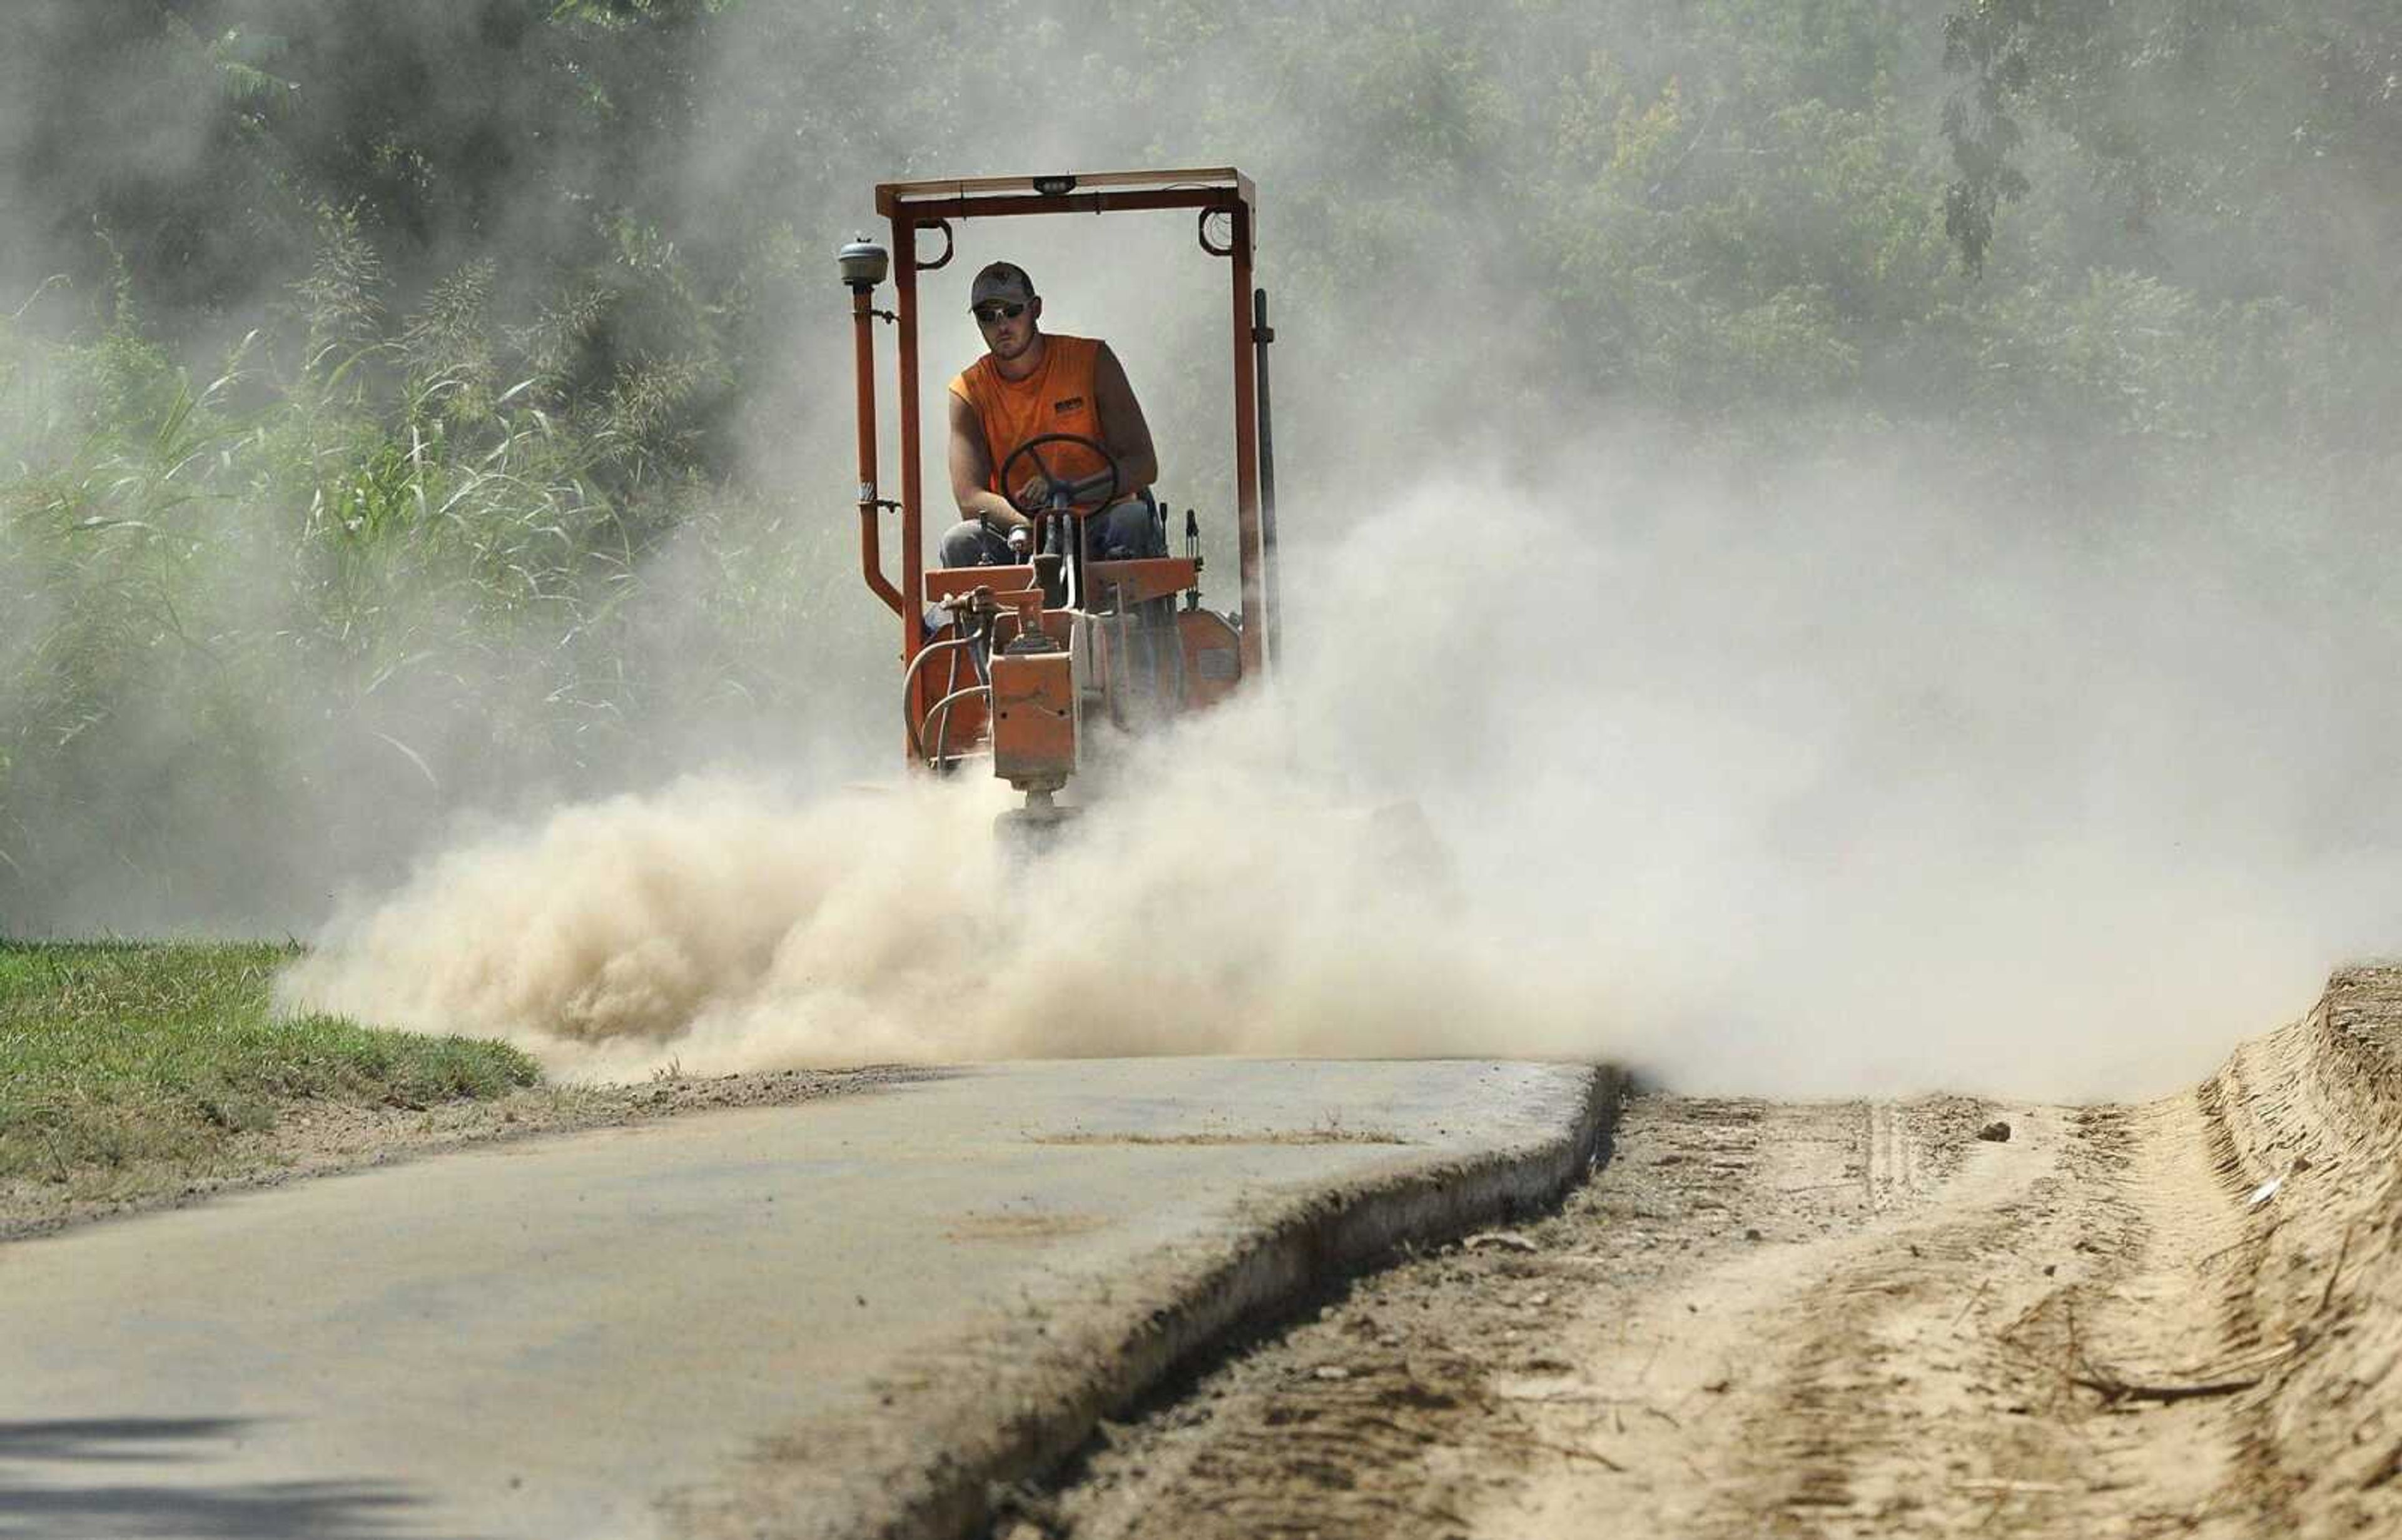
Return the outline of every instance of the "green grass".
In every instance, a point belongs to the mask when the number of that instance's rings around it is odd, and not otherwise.
[[[420,1108],[443,1099],[493,1096],[537,1081],[539,1070],[524,1053],[501,1042],[372,1029],[329,1015],[277,1016],[270,1005],[272,976],[298,949],[267,944],[0,942],[0,1177],[90,1184],[142,1175],[206,1170],[234,1134],[271,1129],[283,1109],[309,1100]]]

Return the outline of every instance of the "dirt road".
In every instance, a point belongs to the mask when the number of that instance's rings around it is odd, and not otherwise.
[[[1960,1100],[1807,1105],[1649,1097],[1629,1104],[1611,1164],[1554,1219],[1455,1246],[1360,1282],[1309,1322],[1222,1364],[1135,1423],[1109,1426],[1064,1487],[1025,1494],[996,1533],[1102,1537],[1775,1535],[2314,1535],[2402,1533],[2402,969],[2340,974],[2309,1018],[2241,1049],[2218,1075],[2191,1092],[2136,1107],[1992,1107]]]

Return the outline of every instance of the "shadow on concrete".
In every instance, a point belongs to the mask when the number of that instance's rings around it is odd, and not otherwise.
[[[202,1464],[261,1425],[253,1418],[126,1418],[0,1423],[0,1540],[388,1540],[431,1536],[431,1532],[409,1520],[425,1500],[389,1481],[212,1482],[201,1477],[166,1481],[62,1481],[61,1466]]]

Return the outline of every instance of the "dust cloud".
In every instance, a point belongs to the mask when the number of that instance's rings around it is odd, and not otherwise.
[[[2085,402],[2186,400],[2146,370],[2208,380],[2235,352],[2147,343],[2184,317],[2157,282],[2090,283],[2084,259],[2009,279],[2032,337],[2121,294],[2126,324],[2039,348],[2009,330],[1967,371],[1939,345],[1973,300],[1967,280],[1933,282],[1923,323],[1761,386],[1746,352],[1876,263],[1950,265],[1939,212],[1857,253],[1802,162],[1745,242],[1793,279],[1727,334],[1635,236],[1680,219],[1677,184],[1789,152],[1721,123],[1651,7],[1534,7],[1491,22],[1490,76],[1454,101],[1459,50],[1488,30],[1341,14],[1306,58],[1281,26],[1077,23],[1075,7],[913,22],[824,7],[730,10],[694,65],[700,130],[626,170],[701,224],[777,210],[756,372],[724,428],[764,510],[702,511],[642,556],[621,667],[623,722],[601,747],[550,748],[566,626],[482,634],[437,616],[394,636],[470,634],[467,660],[339,691],[322,657],[265,662],[274,687],[235,699],[215,657],[141,668],[121,749],[93,773],[7,790],[57,857],[0,885],[11,932],[300,933],[316,943],[283,983],[286,1005],[526,1042],[561,1075],[1112,1052],[1556,1055],[1617,1059],[1683,1088],[1855,1094],[1948,1087],[2056,1097],[2164,1092],[2307,1002],[2329,966],[2394,946],[2402,856],[2392,481],[2287,488],[2284,449],[2195,432],[2184,466],[2132,470],[2074,419]],[[1273,287],[1290,659],[1271,691],[1136,749],[1118,787],[1046,860],[1006,867],[989,837],[1000,788],[903,781],[889,618],[858,586],[851,543],[849,323],[830,253],[869,218],[875,181],[918,175],[1234,162],[1260,180],[1262,280]],[[926,278],[928,392],[973,353],[966,276],[996,255],[1030,268],[1054,328],[1111,338],[1147,403],[1174,503],[1204,505],[1214,608],[1232,605],[1224,287],[1181,217],[963,227],[958,261]],[[473,256],[538,290],[563,204],[531,158],[486,166],[494,226],[432,233],[420,278]],[[0,139],[57,174],[7,193],[25,230],[88,227],[62,204],[88,159],[172,179],[189,153],[178,106],[153,144],[95,121],[69,160],[0,100]],[[297,509],[233,502],[213,515],[239,535],[192,588],[263,612],[256,634],[301,633],[321,595],[273,575]],[[1936,154],[1940,7],[1911,20],[1892,131]],[[482,98],[522,77],[506,57],[432,75],[427,110],[479,124]],[[241,334],[294,275],[262,263],[259,285],[169,316],[192,335]],[[1078,82],[1031,115],[996,35],[1032,39]],[[50,598],[32,577],[0,638],[5,667]],[[327,50],[372,58],[380,10],[354,7]],[[1193,111],[1126,111],[1111,91],[1156,76]],[[2060,355],[2020,422],[1997,384]],[[1505,107],[1592,92],[1591,107],[1519,120]],[[0,270],[24,293],[45,269],[9,248]],[[114,101],[100,65],[63,97]],[[1625,204],[1582,201],[1613,177],[1633,179]]]
[[[694,1074],[785,1066],[1179,1052],[1327,1055],[1485,1054],[1497,1051],[1496,1021],[1514,1052],[1577,1052],[1589,1045],[1581,990],[1512,967],[1515,951],[1485,945],[1423,825],[1406,804],[1353,805],[1307,791],[1265,746],[1272,704],[1253,703],[1129,749],[1121,793],[1090,808],[1053,850],[1013,857],[993,838],[992,818],[1015,799],[992,784],[898,783],[797,803],[758,783],[709,778],[559,812],[540,827],[444,854],[380,908],[341,923],[283,982],[288,1003],[432,1029],[492,1033],[520,1040],[562,1074],[624,1077],[672,1066]]]
[[[2293,753],[2359,727],[2349,695],[2313,682],[2357,667],[2362,617],[2273,606],[2246,618],[2204,602],[2216,580],[2189,563],[2112,572],[1965,500],[1932,497],[1927,464],[1798,466],[1747,497],[1722,468],[1669,469],[1664,443],[1630,438],[1433,487],[1294,553],[1291,659],[1273,689],[1141,746],[1055,855],[1014,866],[989,835],[1005,789],[916,782],[820,797],[719,778],[581,806],[438,857],[391,900],[346,915],[288,980],[290,1003],[521,1040],[567,1075],[1127,1052],[1601,1057],[1635,1065],[1679,1087],[1841,1094],[1946,1087],[2055,1097],[2154,1093],[2204,1072],[2228,1043],[2298,1009],[2333,957],[2376,948],[2395,856],[2314,817],[2375,792],[2369,763]]]

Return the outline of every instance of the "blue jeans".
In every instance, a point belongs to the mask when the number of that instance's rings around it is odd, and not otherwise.
[[[1161,557],[1168,555],[1164,529],[1148,490],[1115,503],[1085,519],[1087,560],[1104,560]],[[1023,559],[1012,552],[1004,536],[987,530],[976,521],[967,520],[952,526],[938,543],[938,565],[946,568],[1013,565]]]

